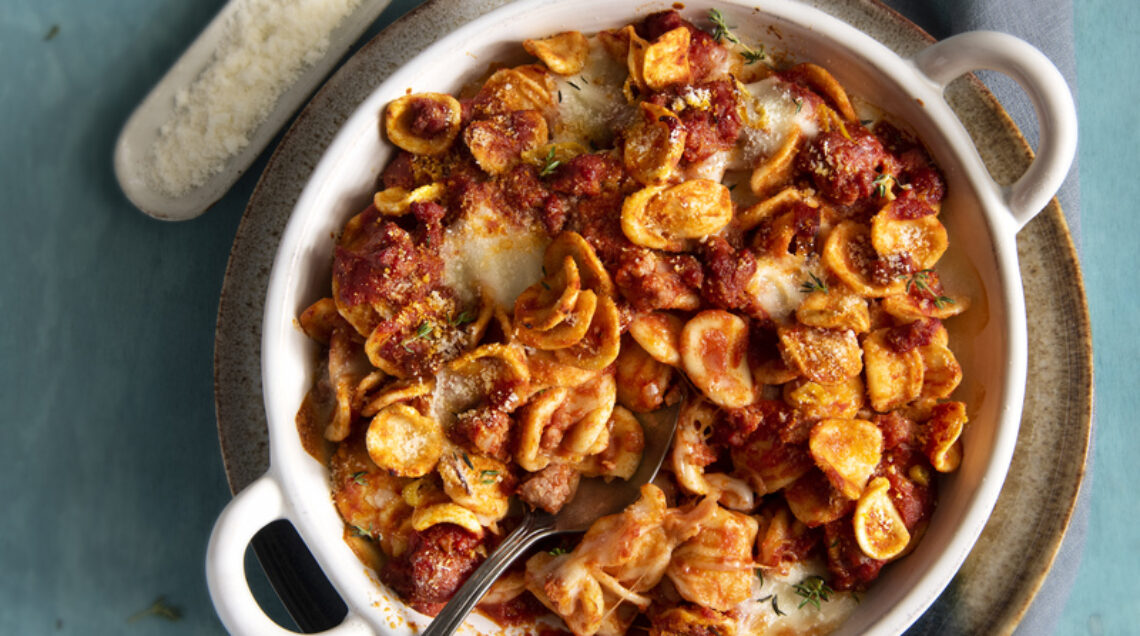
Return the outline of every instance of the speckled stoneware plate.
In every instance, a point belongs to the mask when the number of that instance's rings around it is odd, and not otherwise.
[[[1087,309],[1075,252],[1060,206],[1053,202],[1018,234],[1018,252],[1026,299],[1029,335],[1028,386],[1016,451],[1000,497],[983,534],[956,577],[931,608],[908,631],[914,634],[1004,634],[1014,630],[1049,571],[1071,516],[1083,473],[1091,423],[1091,342]],[[250,202],[234,242],[220,303],[216,339],[216,403],[222,452],[231,488],[237,492],[267,471],[269,459],[260,373],[261,318],[270,267],[281,233],[303,187],[339,127],[379,82],[438,37],[502,4],[504,0],[431,0],[384,31],[354,56],[313,99],[276,150]],[[253,542],[272,582],[301,629],[317,630],[338,624],[345,609],[287,524],[279,523],[264,529]],[[1008,117],[979,81],[964,78],[950,85],[946,96],[965,124],[997,182],[1011,184],[1030,164],[1030,149]],[[906,57],[929,45],[931,39],[914,25],[873,0],[816,0],[807,2],[859,28]]]

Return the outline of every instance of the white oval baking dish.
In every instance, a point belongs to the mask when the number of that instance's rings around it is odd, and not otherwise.
[[[1068,171],[1076,149],[1076,118],[1071,96],[1060,74],[1040,52],[1012,36],[989,32],[966,33],[943,41],[904,59],[862,32],[814,8],[793,2],[766,3],[761,10],[742,2],[687,2],[682,14],[699,24],[710,7],[720,9],[737,33],[754,41],[771,41],[771,33],[779,33],[778,48],[800,61],[812,61],[827,67],[847,89],[907,123],[921,137],[944,172],[949,190],[941,218],[951,234],[951,247],[939,266],[952,287],[972,296],[972,309],[949,325],[965,378],[958,394],[972,406],[962,467],[941,484],[939,505],[921,545],[899,565],[887,568],[837,634],[898,634],[907,628],[937,597],[957,571],[979,535],[998,496],[1016,441],[1025,387],[1027,349],[1024,301],[1017,261],[1015,234],[1050,200]],[[519,41],[573,28],[587,33],[613,27],[672,5],[658,1],[630,6],[605,0],[523,0],[486,14],[437,42],[375,89],[338,133],[300,197],[281,240],[270,277],[263,324],[262,373],[272,461],[268,473],[235,497],[218,518],[207,553],[207,576],[211,595],[222,621],[231,632],[243,634],[289,633],[268,619],[251,596],[243,570],[243,555],[250,538],[269,522],[283,518],[292,522],[350,609],[344,622],[329,632],[403,635],[428,622],[382,588],[344,543],[342,523],[331,501],[326,469],[301,448],[293,417],[313,378],[317,346],[297,329],[294,317],[328,287],[333,241],[345,220],[365,206],[391,149],[376,134],[383,105],[408,90],[452,91],[484,70],[487,63],[515,52]],[[1004,187],[991,180],[970,138],[942,96],[946,84],[963,74],[978,69],[998,70],[1018,80],[1036,106],[1041,140],[1035,161],[1016,183]],[[485,632],[495,628],[485,620],[477,625]]]

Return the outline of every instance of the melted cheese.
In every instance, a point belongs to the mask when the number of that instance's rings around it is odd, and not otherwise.
[[[515,298],[526,288],[541,277],[542,257],[549,240],[542,231],[536,228],[521,228],[504,221],[501,214],[487,204],[474,209],[447,229],[441,249],[445,265],[443,282],[465,300],[471,301],[478,297],[479,289],[486,288],[497,303],[504,308],[513,308]]]
[[[768,257],[757,258],[757,268],[746,286],[746,291],[753,296],[768,315],[778,323],[788,322],[806,294],[801,288],[804,282],[810,280],[811,273],[823,278],[826,274],[816,259],[807,260],[790,256],[779,260]]]
[[[818,132],[813,109],[803,101],[798,102],[787,84],[774,76],[742,87],[746,93],[740,96],[744,106],[742,136],[732,168],[751,168],[761,159],[772,155],[780,148],[791,134],[798,130],[808,137],[814,137]]]
[[[557,88],[555,98],[558,103],[558,121],[554,127],[554,139],[558,142],[575,142],[588,149],[593,144],[599,147],[608,146],[614,131],[629,125],[637,114],[636,109],[628,104],[622,92],[622,86],[628,74],[625,65],[613,60],[595,36],[589,39],[590,50],[585,66],[581,72],[571,76],[554,76]]]
[[[858,606],[858,602],[850,592],[831,592],[829,601],[820,601],[818,610],[812,603],[803,603],[806,599],[798,593],[794,586],[810,576],[828,577],[829,573],[821,558],[791,565],[785,574],[765,571],[762,581],[758,576],[754,582],[750,599],[737,607],[741,617],[739,634],[769,634],[779,636],[798,636],[824,634],[835,630]],[[776,613],[777,606],[782,614]]]

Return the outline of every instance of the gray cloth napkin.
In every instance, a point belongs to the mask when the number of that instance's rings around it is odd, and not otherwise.
[[[970,30],[992,30],[1010,33],[1031,43],[1047,55],[1059,69],[1076,98],[1076,66],[1074,48],[1073,0],[883,0],[938,39]],[[1070,526],[1049,575],[1015,633],[1019,635],[1035,635],[1053,633],[1066,604],[1080,564],[1088,527],[1088,498],[1091,487],[1092,448],[1088,467]],[[1037,146],[1038,132],[1032,104],[1017,84],[1006,76],[991,72],[978,72],[979,76],[996,96],[1033,146]],[[1079,254],[1081,243],[1078,170],[1075,163],[1057,196]]]

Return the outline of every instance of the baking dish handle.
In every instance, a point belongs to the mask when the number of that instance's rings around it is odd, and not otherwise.
[[[280,485],[270,474],[266,474],[238,493],[219,515],[211,534],[207,550],[206,567],[207,583],[212,601],[223,624],[231,634],[292,636],[297,633],[281,627],[265,614],[254,597],[247,582],[244,564],[246,547],[259,530],[275,520],[287,518],[285,500]],[[341,624],[322,633],[341,635],[374,633],[360,617],[350,612]]]
[[[1025,91],[1034,105],[1039,124],[1040,140],[1035,159],[1023,175],[1011,187],[999,187],[1019,229],[1031,220],[1054,196],[1067,174],[1075,155],[1077,143],[1077,118],[1071,93],[1062,75],[1043,53],[1024,41],[1002,32],[975,31],[952,36],[925,49],[914,56],[913,61],[919,70],[941,90],[954,79],[966,73],[981,69],[998,71],[1014,79]]]

